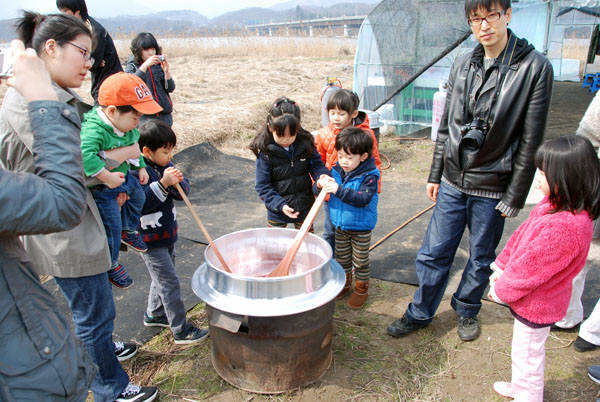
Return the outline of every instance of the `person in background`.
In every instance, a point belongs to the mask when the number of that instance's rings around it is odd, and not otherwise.
[[[381,160],[379,154],[377,141],[373,132],[370,128],[368,117],[365,112],[359,111],[358,108],[360,101],[357,94],[346,89],[340,89],[332,93],[327,102],[327,109],[329,116],[329,124],[319,130],[315,141],[317,149],[327,169],[332,169],[335,165],[337,161],[337,152],[335,148],[335,140],[338,134],[346,127],[354,127],[361,128],[366,134],[371,136],[373,141],[372,157],[375,159],[375,164],[381,173]],[[325,205],[324,228],[323,238],[335,249],[335,229],[332,225],[328,214],[329,208]],[[381,179],[379,182],[379,193],[381,190]]]
[[[150,119],[158,119],[164,121],[171,127],[173,123],[172,113],[173,109],[172,101],[169,94],[175,90],[175,83],[170,73],[169,64],[166,56],[162,54],[162,50],[154,36],[151,33],[143,32],[137,35],[131,42],[131,48],[132,56],[130,56],[125,67],[125,72],[136,74],[145,81],[150,90],[155,101],[163,108],[159,113],[141,116],[140,125]]]
[[[300,108],[295,102],[285,97],[280,97],[274,102],[269,111],[264,128],[256,135],[249,148],[257,156],[255,189],[267,208],[267,225],[271,227],[286,227],[288,223],[292,223],[299,229],[314,202],[314,196],[312,190],[312,182],[319,179],[323,175],[330,175],[329,170],[325,168],[315,147],[312,135],[301,127],[300,118]]]
[[[145,326],[169,327],[173,335],[175,344],[188,344],[200,342],[208,337],[208,331],[189,324],[186,319],[186,311],[181,296],[180,284],[175,267],[175,245],[178,229],[174,200],[183,200],[175,186],[179,184],[185,193],[189,193],[189,183],[180,170],[171,163],[172,152],[176,144],[176,135],[165,121],[151,120],[140,126],[140,134],[139,145],[144,157],[149,180],[143,187],[146,196],[141,218],[139,230],[149,250],[142,256],[152,279],[148,296],[148,300],[143,322]]]
[[[33,162],[36,173],[17,173],[0,169],[0,201],[3,206],[0,211],[0,333],[0,401],[30,401],[53,400],[80,401],[85,400],[96,369],[80,341],[75,338],[66,319],[59,313],[54,298],[42,284],[18,236],[67,230],[79,224],[85,210],[86,191],[83,182],[81,158],[72,157],[78,153],[79,120],[74,108],[58,100],[45,66],[32,49],[25,50],[22,41],[12,41],[14,76],[9,79],[9,84],[24,97],[30,119],[32,135],[32,147],[37,157]]]
[[[493,388],[500,395],[513,398],[517,401],[542,402],[544,391],[545,345],[551,325],[563,317],[567,309],[572,290],[572,281],[584,266],[591,242],[593,227],[592,220],[600,216],[600,164],[588,139],[573,135],[560,137],[544,143],[536,153],[535,164],[540,171],[538,178],[538,187],[545,196],[533,209],[529,216],[510,237],[504,249],[490,266],[494,272],[490,278],[489,298],[500,303],[507,303],[515,319],[512,343],[512,378],[510,382],[495,382]]]
[[[436,203],[425,237],[415,262],[419,286],[402,317],[391,323],[387,329],[388,334],[395,337],[405,336],[429,325],[432,321],[444,295],[450,277],[449,272],[465,229],[469,230],[469,257],[457,289],[451,299],[451,305],[457,314],[458,336],[463,342],[477,339],[481,332],[478,315],[491,271],[489,266],[495,260],[495,250],[501,238],[506,217],[515,217],[523,207],[535,172],[534,155],[543,139],[552,90],[553,72],[550,61],[525,40],[516,36],[508,27],[512,15],[511,0],[465,0],[465,15],[475,38],[479,43],[473,51],[456,58],[449,76],[447,97],[437,137],[426,190],[429,198]]]
[[[115,310],[111,286],[106,272],[110,267],[110,256],[101,219],[93,198],[88,190],[85,209],[81,223],[71,230],[53,234],[23,236],[23,241],[28,257],[39,274],[50,275],[54,277],[71,310],[76,334],[83,343],[99,369],[91,387],[95,401],[126,400],[134,396],[140,401],[155,397],[158,389],[151,387],[143,388],[129,383],[129,378],[118,361],[133,356],[137,350],[135,343],[114,345],[112,338]],[[80,19],[64,14],[46,16],[30,12],[25,12],[17,22],[17,36],[29,47],[33,48],[43,61],[51,77],[53,87],[60,101],[77,107],[81,100],[70,88],[80,87],[91,65],[90,54],[92,43],[90,31]],[[6,170],[34,173],[33,135],[26,100],[14,89],[8,88],[0,109],[0,162]],[[139,147],[135,146],[135,154],[129,147],[116,151],[106,151],[106,158],[116,165],[139,154]],[[81,158],[81,149],[72,154],[72,158]],[[71,108],[63,112],[71,115]],[[79,143],[79,131],[75,135]]]
[[[91,54],[92,65],[90,69],[91,75],[91,89],[90,91],[95,103],[97,103],[99,88],[103,81],[112,74],[123,71],[119,57],[112,38],[101,24],[88,15],[87,7],[84,0],[56,0],[56,6],[60,12],[78,17],[88,26],[93,35],[94,48]]]
[[[586,278],[592,264],[586,264],[582,270],[573,280],[573,288],[570,302],[566,313],[564,317],[553,325],[552,329],[561,331],[575,329],[579,325],[579,333],[573,344],[574,349],[579,352],[587,352],[600,348],[600,298],[589,316],[584,322],[584,308],[581,300],[584,290]],[[593,98],[579,124],[576,134],[585,137],[590,141],[597,153],[600,149],[600,91]],[[600,222],[596,219],[594,222],[594,239],[600,238]]]
[[[351,288],[353,272],[356,278],[354,289],[348,301],[347,305],[351,308],[357,309],[362,307],[368,298],[368,289],[370,273],[369,248],[371,239],[371,233],[377,222],[378,184],[380,174],[372,157],[373,139],[361,129],[356,127],[346,127],[336,136],[335,145],[338,157],[338,161],[332,171],[332,178],[325,176],[316,183],[316,187],[331,194],[328,204],[330,218],[335,231],[335,258],[344,269],[346,276],[345,285],[338,297],[344,296]]]

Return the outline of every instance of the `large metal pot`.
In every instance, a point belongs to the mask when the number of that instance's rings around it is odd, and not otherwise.
[[[307,385],[319,379],[329,367],[332,359],[331,347],[333,314],[335,305],[334,299],[343,287],[345,280],[343,269],[332,258],[332,251],[327,242],[312,234],[307,235],[288,276],[270,278],[265,276],[273,270],[285,255],[297,232],[291,229],[265,228],[233,232],[214,241],[233,273],[223,272],[214,252],[210,247],[205,250],[205,262],[193,273],[192,290],[207,304],[212,350],[212,363],[218,374],[225,380],[235,386],[252,392],[267,393],[283,392]]]
[[[205,250],[205,262],[195,272],[192,279],[192,287],[196,295],[209,305],[223,311],[239,315],[258,316],[277,316],[295,314],[319,307],[331,300],[339,293],[345,283],[345,275],[342,268],[332,258],[332,250],[328,243],[320,237],[309,233],[305,238],[290,270],[290,275],[283,277],[263,277],[274,269],[283,258],[290,246],[297,232],[296,230],[280,228],[260,228],[234,232],[218,238],[214,242],[233,273],[228,273],[223,270],[213,250],[209,246]]]

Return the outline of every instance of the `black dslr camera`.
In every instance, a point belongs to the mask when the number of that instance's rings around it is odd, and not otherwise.
[[[486,121],[477,118],[466,124],[461,127],[461,131],[462,137],[460,144],[461,148],[467,151],[476,151],[480,149],[483,144],[486,135],[489,129],[489,125]]]

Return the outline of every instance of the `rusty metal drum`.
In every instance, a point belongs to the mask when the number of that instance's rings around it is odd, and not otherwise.
[[[309,311],[288,316],[266,317],[243,316],[238,332],[232,332],[219,326],[222,317],[217,317],[223,313],[207,305],[207,313],[209,318],[212,347],[212,364],[219,375],[229,383],[244,390],[259,393],[280,393],[311,384],[321,378],[326,372],[332,362],[332,319],[335,305],[333,300],[324,305]]]
[[[259,393],[280,393],[310,384],[324,375],[332,360],[331,346],[334,300],[346,281],[343,269],[333,260],[330,246],[320,237],[310,234],[306,237],[288,277],[264,277],[281,261],[298,231],[279,228],[260,228],[231,233],[214,241],[233,273],[223,271],[211,247],[205,250],[205,262],[195,272],[192,281],[192,289],[206,304],[212,347],[212,364],[222,378],[238,388]]]

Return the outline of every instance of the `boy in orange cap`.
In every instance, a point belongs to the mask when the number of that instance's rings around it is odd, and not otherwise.
[[[162,109],[153,99],[151,93],[143,81],[134,74],[118,73],[107,78],[100,87],[98,98],[99,105],[84,115],[81,132],[81,146],[83,158],[84,172],[90,180],[88,185],[95,200],[103,222],[111,255],[111,266],[108,274],[110,282],[117,287],[129,288],[133,283],[124,267],[118,263],[119,250],[121,242],[139,252],[146,252],[147,248],[137,230],[145,197],[141,185],[146,184],[148,179],[143,156],[128,160],[117,166],[111,166],[104,157],[104,151],[137,144],[139,133],[136,127],[142,115],[159,113]],[[127,193],[127,199],[120,209],[117,197],[121,193]],[[128,170],[137,170],[137,175],[131,174]]]

